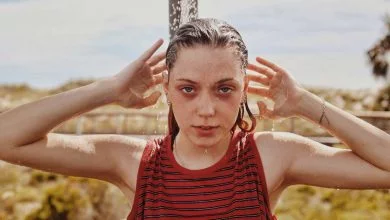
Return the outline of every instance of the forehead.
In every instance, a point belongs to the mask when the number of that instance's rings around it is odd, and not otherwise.
[[[216,82],[223,78],[234,78],[239,81],[243,76],[239,59],[235,53],[234,48],[216,48],[208,46],[194,46],[196,47],[184,48],[180,48],[177,54],[177,58],[173,67],[170,71],[171,79],[175,80],[176,79],[183,78],[190,79],[194,81],[201,81]]]

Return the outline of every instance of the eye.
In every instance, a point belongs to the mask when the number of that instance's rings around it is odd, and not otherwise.
[[[189,86],[181,88],[181,92],[182,91],[185,93],[190,93],[194,90],[193,89],[192,87],[187,87]]]
[[[231,92],[233,90],[231,88],[227,87],[223,87],[219,88],[219,91],[221,91],[221,93],[226,94]]]

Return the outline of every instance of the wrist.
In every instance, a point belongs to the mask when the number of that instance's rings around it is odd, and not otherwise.
[[[103,105],[115,103],[117,100],[117,90],[116,81],[112,78],[104,78],[100,80],[99,80],[94,83],[97,89],[101,91],[101,95],[99,100]]]
[[[303,90],[301,96],[301,97],[297,103],[294,113],[297,117],[298,116],[313,120],[317,120],[320,118],[322,110],[322,102],[321,98],[310,92],[306,90]]]

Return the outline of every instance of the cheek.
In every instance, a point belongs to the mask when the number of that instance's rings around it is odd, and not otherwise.
[[[225,120],[227,121],[229,127],[234,125],[235,122],[237,118],[239,110],[239,104],[235,103],[231,103],[231,105],[227,106],[223,109],[222,108],[222,112],[225,112],[226,118]]]
[[[215,110],[216,114],[213,120],[223,126],[230,129],[236,121],[239,110],[240,104],[240,95],[236,94],[228,98],[227,97],[221,98],[215,98]],[[196,98],[189,98],[179,94],[172,94],[173,110],[176,120],[179,126],[183,126],[197,122],[193,120],[200,120],[196,116],[197,109],[199,102]]]

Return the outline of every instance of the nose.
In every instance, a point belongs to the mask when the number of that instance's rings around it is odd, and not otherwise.
[[[210,95],[206,94],[205,94],[201,96],[197,105],[198,115],[202,117],[210,117],[215,115],[215,104]]]

